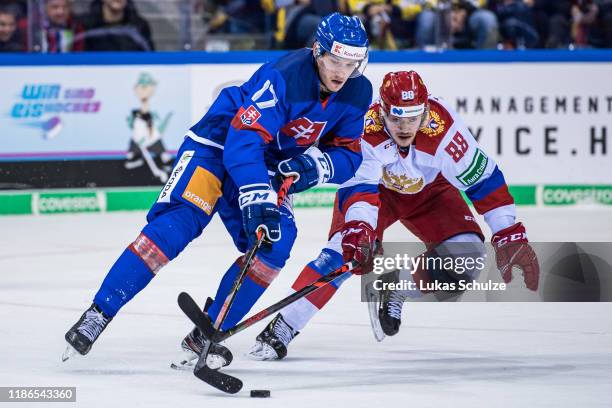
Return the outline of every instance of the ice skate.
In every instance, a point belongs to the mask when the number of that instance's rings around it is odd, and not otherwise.
[[[401,323],[401,317],[402,307],[407,295],[405,291],[397,290],[383,290],[381,293],[381,300],[378,315],[380,325],[385,335],[392,336],[398,333]]]
[[[107,316],[99,309],[97,305],[92,304],[65,335],[68,345],[62,356],[62,361],[65,361],[77,352],[82,355],[86,355],[90,351],[93,344],[112,319],[112,317]]]
[[[171,363],[171,368],[179,370],[192,370],[197,362],[202,351],[205,347],[208,341],[196,326],[192,331],[185,336],[181,343],[181,348],[183,351],[183,357],[176,361]],[[233,356],[230,350],[221,344],[213,344],[207,357],[207,366],[213,369],[218,369],[228,365],[233,361]],[[212,303],[213,299],[207,298],[203,311],[206,312]]]
[[[175,362],[171,363],[171,368],[179,370],[192,370],[197,362],[202,351],[205,347],[208,341],[202,334],[198,328],[194,328],[181,342],[181,347],[184,353],[182,358]],[[222,367],[227,366],[232,362],[233,356],[230,350],[223,345],[214,343],[211,348],[207,357],[207,366],[213,369],[218,369]]]
[[[284,320],[281,314],[277,315],[256,338],[256,342],[247,355],[255,360],[280,360],[287,356],[287,345],[300,333],[289,326]]]

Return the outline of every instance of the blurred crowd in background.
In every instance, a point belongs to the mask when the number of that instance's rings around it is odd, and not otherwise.
[[[368,32],[373,49],[521,49],[544,48],[563,49],[586,48],[612,48],[612,0],[0,0],[0,52],[37,52],[52,53],[94,51],[137,51],[201,49],[219,51],[238,49],[293,49],[311,45],[316,27],[322,17],[334,11],[360,16]]]

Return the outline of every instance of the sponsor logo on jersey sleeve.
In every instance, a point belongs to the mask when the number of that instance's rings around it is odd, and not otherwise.
[[[463,185],[468,187],[473,185],[479,181],[484,173],[486,169],[488,162],[488,158],[485,153],[481,149],[477,149],[468,168],[463,172],[456,177]]]
[[[189,182],[182,195],[183,198],[194,205],[203,210],[206,214],[211,215],[217,201],[222,194],[221,187],[222,183],[214,174],[202,167],[198,166],[194,172]]]
[[[247,126],[250,126],[257,122],[260,117],[261,117],[261,113],[252,105],[251,105],[241,114],[240,118],[242,123]]]

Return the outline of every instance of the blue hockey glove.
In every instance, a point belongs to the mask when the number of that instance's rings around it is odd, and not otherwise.
[[[279,241],[281,237],[280,224],[280,213],[277,204],[277,194],[268,184],[255,184],[254,185],[244,186],[240,188],[239,203],[242,213],[243,227],[248,237],[250,247],[257,239],[257,232],[259,228],[263,229],[265,235],[265,239],[271,242]]]
[[[328,154],[321,152],[316,146],[312,146],[302,154],[287,160],[282,161],[278,165],[278,171],[281,176],[274,179],[274,186],[277,190],[282,181],[282,178],[291,177],[295,178],[293,183],[288,192],[291,194],[301,192],[317,185],[327,183],[333,176],[333,164]]]

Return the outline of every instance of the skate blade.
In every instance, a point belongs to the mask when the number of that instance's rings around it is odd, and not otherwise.
[[[378,342],[382,342],[386,336],[381,326],[380,321],[378,315],[380,304],[380,297],[378,292],[372,289],[368,286],[366,289],[366,293],[368,310],[372,331],[375,338]]]
[[[198,355],[194,352],[186,348],[183,348],[183,352],[181,358],[170,363],[170,367],[177,370],[184,371],[188,370],[193,371],[194,366],[198,359]]]
[[[193,361],[181,360],[182,361],[172,362],[170,365],[171,368],[180,371],[193,371],[195,364]]]
[[[62,362],[64,362],[66,361],[76,354],[77,354],[77,350],[72,347],[72,346],[68,344],[65,350],[62,355]]]

